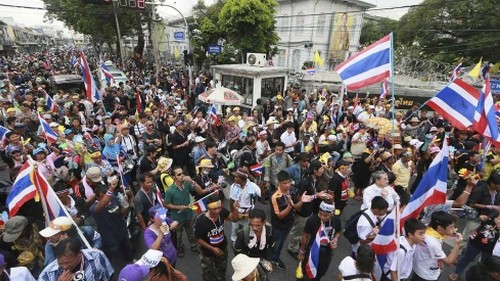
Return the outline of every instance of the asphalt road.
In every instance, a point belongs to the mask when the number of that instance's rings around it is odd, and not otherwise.
[[[177,268],[185,274],[189,280],[202,280],[202,273],[199,264],[199,258],[197,254],[187,250],[184,257],[177,260]],[[286,251],[288,239],[284,246],[280,257],[287,267],[285,271],[281,271],[276,269],[271,273],[270,280],[282,281],[295,280],[295,270],[299,262],[291,257]],[[351,246],[346,238],[341,238],[338,247],[334,252],[334,256],[331,263],[327,274],[321,280],[337,280],[338,267],[343,258],[351,254]],[[343,226],[344,226],[345,220],[360,209],[361,203],[351,198],[348,205],[345,209],[341,217]],[[228,249],[229,255],[226,276],[226,280],[231,280],[231,276],[233,272],[230,261],[234,256],[232,249],[229,242]],[[453,272],[454,267],[445,267],[440,280],[448,280],[448,274]],[[270,221],[270,209],[269,205],[264,205],[258,202],[257,207],[265,210]],[[231,228],[231,223],[226,223],[225,228],[226,238],[230,240]],[[463,230],[464,222],[458,222],[459,231]],[[451,247],[445,243],[445,252],[449,253]],[[225,194],[228,195],[229,188],[225,188]],[[184,237],[184,244],[188,243],[186,237]]]

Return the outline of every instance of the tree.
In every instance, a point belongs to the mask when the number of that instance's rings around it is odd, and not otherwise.
[[[392,19],[386,18],[381,18],[377,21],[365,19],[362,28],[360,38],[360,45],[368,45],[375,42],[381,38],[392,32],[396,30],[398,23],[398,21]]]
[[[50,21],[55,19],[61,21],[70,28],[80,33],[91,36],[93,40],[101,45],[105,42],[109,43],[113,42],[118,43],[118,39],[116,25],[114,18],[113,5],[103,5],[85,4],[78,0],[43,0],[47,8],[46,18]],[[139,32],[139,38],[142,34],[141,19],[141,13],[137,10],[118,8],[117,12],[122,36],[134,36]],[[138,41],[142,43],[142,48],[139,43],[136,52],[142,56],[144,45],[144,40],[142,36],[142,41],[140,37]],[[143,13],[146,16],[150,13]]]
[[[233,45],[240,51],[242,56],[248,52],[257,52],[270,53],[272,45],[278,44],[279,38],[276,32],[275,19],[275,8],[278,4],[276,0],[226,0],[218,17],[218,23],[225,36],[225,39]]]
[[[277,44],[279,39],[275,30],[275,8],[278,3],[274,0],[235,0],[217,1],[212,5],[207,7],[203,0],[199,0],[197,4],[193,7],[193,17],[196,18],[196,28],[200,31],[191,37],[192,41],[194,56],[197,65],[218,64],[234,63],[241,60],[247,52],[253,52],[272,53],[271,46]],[[208,45],[214,44],[223,43],[223,49],[221,54],[213,55],[207,55]]]
[[[493,61],[500,61],[500,55],[496,50],[500,43],[500,16],[500,7],[497,0],[475,0],[461,1],[439,0],[425,0],[420,6],[411,8],[409,12],[400,19],[396,34],[399,41],[408,46],[416,42],[422,47],[423,55],[433,59],[453,63],[458,57],[465,57],[468,63],[477,62],[481,56],[486,60]]]

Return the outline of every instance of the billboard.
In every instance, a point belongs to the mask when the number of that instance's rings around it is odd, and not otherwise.
[[[332,18],[332,25],[329,46],[329,58],[338,61],[342,61],[349,56],[349,50],[351,45],[357,45],[357,42],[353,42],[354,29],[356,26],[356,21],[355,14],[344,13],[336,13]]]

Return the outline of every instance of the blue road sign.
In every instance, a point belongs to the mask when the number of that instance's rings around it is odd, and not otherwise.
[[[500,80],[490,80],[491,86],[491,90],[493,94],[500,94]]]
[[[185,39],[185,33],[181,31],[177,32],[174,32],[174,40],[177,41],[184,41]]]
[[[222,49],[222,46],[220,45],[208,45],[208,53],[212,55],[221,53]]]

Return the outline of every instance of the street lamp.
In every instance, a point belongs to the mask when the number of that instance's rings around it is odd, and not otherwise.
[[[121,65],[123,65],[123,49],[122,45],[121,34],[118,17],[117,10],[116,8],[118,4],[118,0],[112,0],[113,4],[113,11],[115,19],[117,31],[119,48],[120,62]]]

